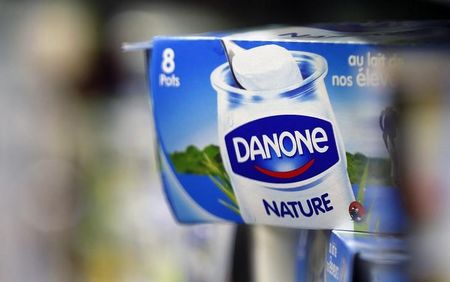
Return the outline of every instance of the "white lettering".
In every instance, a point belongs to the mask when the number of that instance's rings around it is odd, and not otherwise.
[[[310,131],[309,130],[305,130],[305,133],[306,137],[301,134],[301,133],[297,131],[293,132],[295,133],[295,137],[297,144],[298,149],[300,153],[300,155],[303,155],[303,148],[301,144],[304,143],[310,153],[313,153],[314,149],[313,150],[313,145],[311,139]]]
[[[265,151],[266,151],[266,158],[271,158],[271,153],[269,147],[273,150],[278,158],[282,157],[281,156],[281,153],[279,143],[277,142],[278,138],[276,133],[273,134],[273,139],[270,139],[267,135],[263,135],[262,137]]]
[[[238,137],[234,137],[233,140],[234,149],[236,153],[238,163],[241,163],[247,161],[250,155],[249,148],[248,144],[244,138]],[[239,146],[239,143],[243,145],[245,149],[245,154],[243,155],[242,156],[240,150]]]
[[[310,129],[306,129],[303,134],[297,130],[292,133],[287,131],[282,132],[279,136],[275,133],[270,136],[264,134],[260,137],[256,136],[251,136],[249,144],[248,141],[241,137],[233,137],[233,144],[238,163],[246,162],[249,159],[254,160],[258,155],[263,159],[268,159],[272,157],[271,149],[279,159],[283,155],[288,157],[292,157],[297,154],[303,156],[305,147],[310,153],[318,152],[319,153],[324,153],[328,151],[329,146],[321,143],[329,141],[326,131],[320,127],[316,127],[310,133]]]
[[[266,154],[262,145],[260,141],[256,136],[252,136],[251,140],[250,141],[250,148],[251,148],[250,152],[250,156],[251,160],[255,160],[255,156],[257,155],[261,155],[263,159],[266,159]]]
[[[288,157],[290,157],[294,156],[297,150],[297,148],[295,140],[293,136],[290,132],[285,131],[281,133],[279,138],[279,142],[282,153]],[[284,144],[284,139],[286,138],[290,139],[292,146],[291,150],[287,150]]]
[[[322,128],[318,127],[313,130],[312,134],[314,149],[318,152],[323,153],[327,151],[329,147],[330,146],[326,145],[322,147],[320,147],[318,143],[325,142],[329,141],[325,131]],[[317,136],[320,135],[320,137]]]

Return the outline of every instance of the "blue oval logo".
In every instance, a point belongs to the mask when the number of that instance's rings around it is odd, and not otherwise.
[[[332,125],[329,121],[313,117],[300,115],[279,115],[258,119],[245,124],[229,132],[225,137],[225,141],[228,155],[233,172],[239,175],[255,180],[270,183],[282,184],[300,182],[316,176],[326,171],[339,161],[339,157]]]

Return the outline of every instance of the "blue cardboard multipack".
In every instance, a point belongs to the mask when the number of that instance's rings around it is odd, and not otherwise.
[[[392,136],[382,127],[391,108],[390,82],[380,69],[403,63],[398,47],[422,39],[432,41],[442,35],[441,23],[396,23],[321,25],[305,27],[280,27],[237,33],[208,34],[178,37],[157,37],[149,44],[139,44],[134,47],[147,49],[151,100],[158,140],[159,161],[165,194],[178,221],[184,223],[229,222],[273,225],[317,229],[338,229],[380,232],[400,232],[406,228],[400,193],[393,183],[390,145]]]
[[[327,251],[325,267],[325,281],[333,282],[334,281],[344,282],[359,281],[380,281],[393,282],[412,281],[408,275],[408,270],[410,258],[406,241],[403,238],[391,235],[384,235],[369,233],[342,231],[333,231],[331,234]]]
[[[407,242],[404,237],[397,235],[391,235],[352,231],[302,230],[299,234],[296,258],[295,277],[295,281],[299,282],[314,281],[327,281],[331,282],[336,281],[342,282],[361,281],[393,281],[398,282],[411,280],[408,276],[408,270],[410,259]]]

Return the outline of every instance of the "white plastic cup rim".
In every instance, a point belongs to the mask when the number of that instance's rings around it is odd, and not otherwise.
[[[328,69],[326,60],[320,55],[308,52],[298,51],[290,51],[297,63],[304,61],[308,61],[316,67],[315,71],[300,83],[291,85],[287,87],[279,89],[252,91],[232,86],[226,83],[224,77],[224,73],[229,72],[229,64],[227,62],[217,67],[211,74],[211,84],[216,91],[224,91],[242,95],[246,97],[255,96],[271,96],[292,91],[299,88],[309,89],[308,85],[313,85],[318,80],[323,78],[326,74]]]

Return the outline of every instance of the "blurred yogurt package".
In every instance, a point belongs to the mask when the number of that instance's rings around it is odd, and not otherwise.
[[[407,281],[411,281],[408,273],[411,257],[409,251],[409,245],[404,236],[398,235],[377,234],[364,232],[343,231],[305,230],[301,230],[298,239],[296,259],[296,272],[295,281],[299,282],[314,281],[326,281],[330,282],[337,281],[343,282],[360,281],[393,281],[398,282]]]
[[[197,223],[229,221],[239,223],[262,224],[312,229],[338,229],[377,232],[403,232],[406,223],[398,191],[393,176],[391,140],[394,134],[389,122],[392,87],[381,69],[403,63],[400,50],[438,44],[446,32],[445,25],[437,22],[383,22],[385,23],[321,25],[305,27],[281,27],[234,33],[217,33],[180,37],[155,37],[151,43],[129,44],[126,49],[146,49],[149,69],[150,96],[158,138],[160,167],[165,192],[177,221],[185,223]]]
[[[328,282],[339,281],[345,282],[358,281],[394,281],[398,282],[407,281],[411,281],[407,271],[409,266],[410,258],[406,241],[402,238],[397,236],[344,231],[333,231],[330,237],[325,258],[326,262],[324,280]]]

